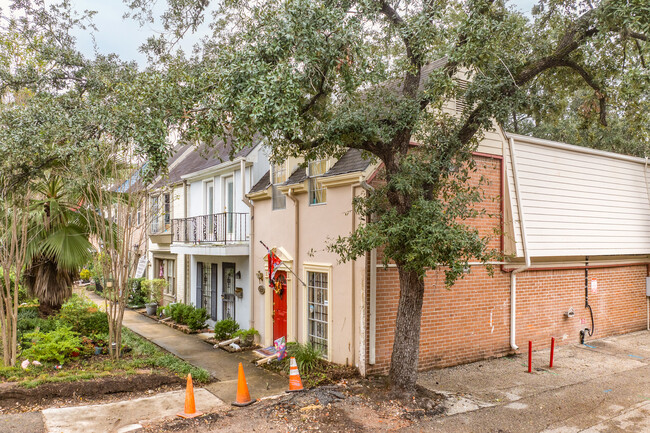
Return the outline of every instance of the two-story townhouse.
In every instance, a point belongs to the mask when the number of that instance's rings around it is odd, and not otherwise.
[[[357,325],[363,312],[363,290],[365,266],[364,260],[341,264],[336,254],[328,251],[327,244],[337,236],[350,233],[361,221],[352,210],[352,198],[365,192],[363,187],[376,166],[358,150],[352,149],[338,160],[329,159],[310,162],[305,165],[301,159],[290,158],[283,163],[272,165],[271,169],[249,192],[248,197],[254,204],[256,215],[254,226],[256,241],[251,249],[256,288],[252,304],[254,325],[260,332],[264,344],[271,344],[274,339],[285,336],[288,341],[311,342],[321,348],[325,357],[334,362],[352,365],[358,363],[357,343],[361,337],[361,330]],[[282,290],[269,288],[267,252],[265,245],[274,250],[283,263],[276,274],[276,280],[281,281]]]
[[[267,152],[260,141],[231,155],[231,143],[217,140],[210,146],[201,145],[179,163],[180,178],[185,186],[184,205],[187,212],[181,217],[172,217],[171,222],[171,237],[170,253],[184,257],[185,302],[207,309],[210,324],[228,317],[236,320],[242,328],[250,328],[251,278],[249,256],[251,237],[252,209],[244,194],[269,168]]]
[[[151,279],[165,279],[168,283],[163,296],[163,303],[185,302],[186,296],[185,271],[185,258],[183,254],[177,254],[170,251],[172,240],[172,218],[183,218],[186,214],[185,204],[186,190],[186,184],[181,178],[185,168],[183,161],[195,152],[195,146],[188,144],[177,146],[168,160],[168,169],[167,174],[154,180],[150,188],[147,207],[148,247],[148,269],[147,276]],[[142,218],[139,212],[138,218]]]

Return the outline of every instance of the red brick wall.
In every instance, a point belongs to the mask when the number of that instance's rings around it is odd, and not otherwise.
[[[449,366],[510,353],[510,274],[497,268],[491,278],[482,266],[473,266],[470,274],[449,289],[444,288],[444,271],[429,271],[425,280],[425,294],[421,324],[420,369]],[[556,337],[556,344],[579,342],[579,330],[591,326],[589,311],[584,308],[584,269],[526,271],[517,275],[517,330],[516,343],[524,351],[530,339],[535,349],[548,347],[551,337]],[[589,269],[589,279],[597,278],[598,293],[590,292],[589,300],[594,312],[596,332],[592,339],[644,329],[646,325],[645,265]],[[399,292],[399,282],[396,268],[377,268],[377,279],[375,365],[367,365],[367,373],[386,373],[390,362]],[[486,176],[489,182],[485,187],[486,197],[482,204],[489,214],[471,223],[479,228],[482,234],[493,234],[493,230],[499,227],[500,195],[500,160],[478,157],[479,174]],[[568,319],[564,314],[572,306],[576,317]],[[489,245],[493,248],[499,248],[499,239],[495,236]]]

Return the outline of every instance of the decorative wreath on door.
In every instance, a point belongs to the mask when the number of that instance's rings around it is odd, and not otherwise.
[[[282,273],[275,278],[274,289],[275,293],[279,296],[282,297],[284,292],[284,287],[287,283],[286,278]]]

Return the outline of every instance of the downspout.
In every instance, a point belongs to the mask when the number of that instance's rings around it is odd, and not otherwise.
[[[526,236],[524,212],[523,210],[516,164],[514,144],[514,140],[511,136],[509,139],[510,154],[517,205],[518,209],[520,226],[522,239],[522,245],[525,261],[525,265],[512,271],[510,277],[511,292],[510,309],[510,347],[515,351],[519,348],[516,344],[516,274],[524,271],[531,267],[531,263]]]
[[[183,268],[184,281],[183,282],[183,297],[184,303],[189,304],[191,297],[191,279],[190,275],[191,271],[191,265],[190,268],[190,272],[188,272],[188,268],[187,264],[188,258],[186,253],[182,264]],[[184,197],[183,204],[183,213],[184,224],[181,226],[185,233],[187,232],[188,204],[189,199],[188,190],[188,182],[185,178],[183,181],[183,193]],[[184,242],[188,241],[184,233],[183,238]]]
[[[249,272],[250,300],[250,316],[249,321],[250,325],[250,329],[254,329],[255,319],[255,300],[254,267],[254,256],[253,252],[255,248],[254,225],[254,205],[246,196],[245,167],[245,161],[243,158],[240,162],[240,166],[242,195],[242,201],[248,206],[250,213],[250,228],[249,259]]]
[[[368,361],[369,365],[374,365],[376,361],[376,300],[377,264],[377,251],[376,248],[371,250],[370,255],[370,285],[369,326],[369,352]],[[360,183],[361,187],[369,193],[375,190],[373,186],[369,185],[364,179]]]
[[[294,205],[294,271],[296,275],[299,275],[299,236],[299,204],[298,200],[293,193],[293,189],[289,189],[287,195],[292,201]],[[297,290],[298,284],[297,280],[294,286],[294,318],[293,322],[294,328],[294,335],[295,341],[298,341],[298,327],[299,307],[298,296],[299,290]]]
[[[351,364],[359,366],[359,358],[358,353],[356,353],[356,299],[355,268],[356,260],[350,261],[351,279],[351,295],[351,341],[350,350],[352,353],[353,357]],[[355,212],[352,212],[351,217],[351,233],[353,233],[356,227],[356,216]],[[360,184],[353,184],[350,186],[351,198],[351,202],[352,204],[355,194],[355,188]]]
[[[644,182],[645,182],[647,197],[650,205],[650,190],[648,187],[647,173],[648,163],[648,158],[646,155],[645,159],[644,170]],[[646,296],[647,312],[647,330],[650,331],[650,297]],[[650,277],[650,264],[647,265],[647,269],[646,286],[648,283],[648,277]]]

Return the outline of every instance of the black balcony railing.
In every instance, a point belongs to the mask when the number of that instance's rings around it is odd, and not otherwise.
[[[174,219],[172,222],[172,241],[175,243],[236,243],[248,240],[248,213],[239,213],[227,212],[225,213],[213,214],[180,219]]]

